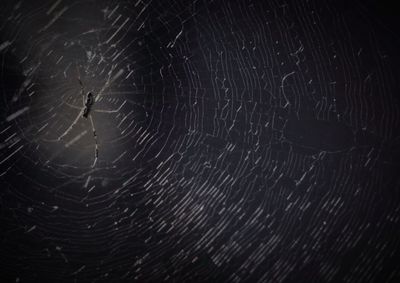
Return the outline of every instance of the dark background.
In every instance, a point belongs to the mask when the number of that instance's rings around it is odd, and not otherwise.
[[[0,185],[0,282],[399,282],[399,216],[400,211],[399,138],[399,17],[395,4],[379,1],[110,1],[1,1],[0,8]],[[83,82],[84,93],[91,91],[98,97],[91,113],[99,145],[99,158],[93,167],[95,142],[90,121],[80,117],[83,99],[78,78]]]

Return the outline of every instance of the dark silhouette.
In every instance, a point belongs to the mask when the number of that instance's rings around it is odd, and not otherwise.
[[[86,104],[85,102],[85,107],[83,115],[83,117],[87,118],[91,109],[91,108],[94,103],[94,98],[92,93],[90,91],[87,95]]]

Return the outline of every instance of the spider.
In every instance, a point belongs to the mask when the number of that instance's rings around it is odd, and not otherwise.
[[[94,121],[92,117],[91,112],[107,113],[115,113],[119,111],[125,103],[124,101],[119,108],[115,110],[107,110],[93,109],[92,110],[93,106],[100,96],[99,93],[96,98],[90,91],[85,96],[85,91],[84,86],[80,78],[77,78],[81,88],[81,93],[83,100],[83,106],[81,107],[74,105],[64,101],[65,104],[72,108],[80,110],[77,116],[70,126],[66,129],[64,133],[59,136],[57,140],[59,141],[70,132],[75,125],[76,125],[80,118],[90,119],[91,128],[93,136],[95,148],[94,156],[94,160],[92,166],[95,167],[99,156],[99,145]],[[86,97],[86,102],[85,100]]]

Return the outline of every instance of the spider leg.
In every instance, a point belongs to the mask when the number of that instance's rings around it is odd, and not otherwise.
[[[83,107],[76,106],[67,102],[63,101],[63,103],[70,107],[74,109],[78,109],[81,110],[82,108]]]
[[[116,113],[121,109],[111,110],[106,110],[97,109],[93,110],[94,112],[101,113]]]
[[[84,87],[82,81],[81,82],[80,78],[78,78],[79,83],[81,87],[81,93],[83,101],[82,100],[83,104],[83,108],[85,105],[85,100]]]
[[[79,120],[84,110],[85,109],[81,109],[78,114],[74,121],[72,123],[66,131],[60,136],[59,136],[57,140],[60,140],[70,132],[75,125]],[[83,107],[85,106],[84,93],[84,87],[82,82],[79,77],[78,80],[81,87],[81,92],[83,100]],[[69,105],[68,102],[67,105]],[[75,108],[74,106],[73,108]]]
[[[93,134],[93,136],[95,143],[95,156],[94,161],[92,165],[92,167],[94,167],[97,161],[98,157],[99,150],[97,149],[99,149],[98,144],[97,136],[94,123],[92,116],[91,115],[89,116],[90,120]]]
[[[62,135],[58,137],[58,140],[60,140],[70,132],[75,125],[79,120],[81,116],[83,111],[80,111],[75,119],[69,127]]]
[[[114,110],[102,110],[98,109],[94,110],[94,112],[105,113],[115,113],[119,112],[126,103],[126,99],[121,105],[120,107]]]

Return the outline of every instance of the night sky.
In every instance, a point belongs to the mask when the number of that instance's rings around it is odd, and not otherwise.
[[[400,282],[400,11],[385,1],[340,0],[174,0],[50,0],[0,0],[0,282],[357,282]]]

